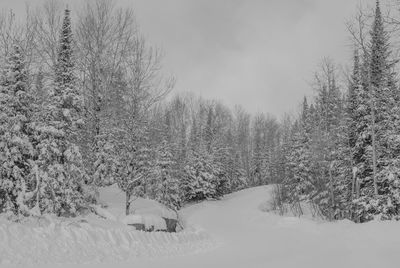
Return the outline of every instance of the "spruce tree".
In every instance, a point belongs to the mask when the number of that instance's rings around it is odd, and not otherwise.
[[[161,203],[174,210],[179,210],[181,203],[180,196],[179,182],[175,176],[173,156],[171,152],[171,148],[166,140],[163,140],[161,144],[157,147],[156,162],[152,172],[152,176],[154,176],[156,183],[155,199]]]
[[[263,183],[265,176],[264,163],[265,159],[263,147],[264,140],[263,129],[265,121],[264,120],[264,116],[260,115],[256,117],[254,124],[254,132],[253,141],[254,143],[252,152],[251,165],[251,174],[253,186],[261,185]]]
[[[195,152],[191,152],[189,160],[189,164],[185,168],[186,174],[183,187],[186,201],[197,201],[207,199],[212,199],[217,197],[217,186],[216,181],[215,170],[209,157],[205,153]]]
[[[26,70],[24,57],[21,49],[18,45],[14,45],[13,51],[9,55],[2,75],[0,89],[0,193],[0,211],[11,212],[15,214],[28,213],[29,208],[27,202],[29,198],[28,193],[34,187],[29,179],[32,168],[32,160],[34,152],[32,141],[32,135],[31,124],[33,108],[33,99],[29,92],[28,83],[27,85],[28,78]]]
[[[356,201],[357,211],[357,218],[361,221],[366,221],[377,217],[381,219],[389,219],[396,218],[399,213],[400,203],[399,179],[400,169],[399,163],[397,157],[399,150],[398,134],[399,116],[398,91],[393,79],[394,75],[393,68],[395,63],[390,59],[391,53],[389,39],[389,35],[385,28],[380,8],[379,1],[377,1],[373,26],[371,32],[371,48],[369,57],[368,74],[368,83],[365,83],[368,88],[369,98],[369,117],[370,121],[369,128],[370,146],[365,149],[366,152],[363,165],[369,164],[370,168],[368,173],[364,173],[361,178],[360,185],[359,197]]]
[[[357,163],[359,162],[356,156],[356,147],[358,136],[357,130],[359,107],[359,100],[361,88],[361,73],[360,58],[358,49],[355,49],[353,57],[353,68],[348,87],[348,91],[344,102],[345,104],[345,108],[341,131],[340,132],[339,163],[339,179],[335,187],[340,213],[341,215],[337,218],[352,218],[353,208],[354,208],[352,202],[357,198]]]
[[[356,143],[356,139],[357,131],[356,133],[357,125],[357,115],[358,101],[357,94],[361,85],[360,63],[360,59],[358,50],[357,49],[354,51],[353,66],[353,70],[348,89],[347,100],[347,110],[346,110],[348,117],[347,116],[348,121],[349,145],[353,150]]]
[[[73,40],[70,17],[70,11],[66,9],[64,19],[61,31],[57,61],[54,72],[55,76],[53,89],[44,103],[41,113],[41,122],[38,122],[36,130],[39,137],[38,150],[36,176],[40,177],[40,193],[40,211],[54,213],[67,216],[76,214],[78,208],[84,204],[84,191],[85,187],[84,183],[87,178],[79,148],[77,145],[80,131],[83,124],[83,99],[81,94],[76,86],[76,79],[74,73],[73,44]]]

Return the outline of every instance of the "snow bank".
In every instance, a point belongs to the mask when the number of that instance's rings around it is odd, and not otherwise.
[[[107,210],[121,220],[125,219],[125,194],[120,190],[116,184],[108,187],[104,187],[99,190],[99,202],[107,206]],[[130,211],[131,214],[144,215],[156,215],[162,218],[177,219],[176,213],[156,201],[148,199],[142,198],[135,198],[131,204]]]
[[[143,217],[140,215],[129,215],[127,216],[120,221],[123,222],[123,223],[128,225],[129,224],[144,224]]]
[[[155,201],[141,198],[134,200],[131,207],[133,215],[125,216],[125,196],[116,185],[100,189],[100,205],[93,205],[92,207],[96,214],[90,214],[83,217],[73,219],[59,218],[48,216],[40,218],[29,218],[20,223],[10,222],[0,215],[0,266],[6,265],[26,267],[26,265],[39,267],[44,264],[101,263],[125,262],[135,259],[183,255],[195,253],[216,247],[216,242],[204,231],[191,227],[178,233],[154,232],[146,232],[138,231],[132,226],[127,225],[137,223],[145,225],[146,229],[167,230],[166,221],[162,218],[177,219],[177,214]]]
[[[127,225],[134,224],[144,224],[146,230],[152,230],[156,231],[163,230],[167,230],[167,228],[165,220],[157,215],[151,214],[143,214],[137,215],[133,214],[127,216],[120,221]]]
[[[89,215],[83,219],[67,220],[48,218],[39,221],[31,220],[20,224],[10,223],[0,219],[0,268],[9,264],[18,264],[22,267],[47,268],[70,268],[72,262],[80,264],[73,267],[88,268],[128,267],[153,268],[188,268],[223,267],[238,268],[249,267],[253,268],[276,267],[283,268],[322,267],[326,268],[349,267],[378,268],[399,268],[400,240],[400,222],[381,222],[375,221],[364,224],[356,224],[349,221],[326,222],[304,217],[281,216],[259,210],[261,204],[270,199],[271,187],[256,187],[231,194],[219,201],[208,201],[192,205],[183,209],[181,213],[188,226],[200,226],[196,228],[190,227],[179,233],[169,233],[159,232],[149,233],[137,231],[121,222],[102,219],[94,215]],[[118,204],[115,199],[111,199],[109,209],[123,212],[123,203]],[[142,217],[130,219],[143,221]],[[202,227],[208,232],[199,231]],[[208,234],[213,236],[212,240]]]
[[[161,218],[177,219],[177,216],[175,212],[167,208],[161,204],[156,201],[148,199],[138,198],[132,204],[131,209],[131,213],[135,214],[146,215],[156,215],[160,217]]]
[[[147,233],[135,230],[131,227],[121,223],[102,220],[97,217],[93,216],[84,219],[66,220],[49,217],[38,219],[31,219],[21,223],[12,223],[4,219],[0,219],[0,266],[7,265],[27,266],[56,263],[71,263],[112,262],[127,261],[143,257],[152,257],[184,255],[209,249],[214,247],[214,243],[207,233],[196,229],[187,230],[177,233],[169,233],[161,232]]]
[[[98,215],[104,218],[109,220],[116,221],[117,219],[114,215],[107,210],[98,205],[92,205],[92,207],[97,215]]]

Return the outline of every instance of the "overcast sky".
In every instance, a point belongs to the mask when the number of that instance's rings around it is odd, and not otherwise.
[[[162,47],[165,52],[164,70],[177,76],[176,91],[192,91],[204,97],[222,100],[227,105],[240,104],[252,113],[267,112],[280,116],[285,112],[292,112],[298,107],[303,95],[313,95],[309,82],[321,58],[327,56],[335,59],[340,63],[346,63],[351,57],[351,46],[344,22],[354,14],[357,4],[374,2],[365,0],[210,0],[117,0],[118,4],[133,6],[142,30],[152,44]],[[0,0],[0,6],[12,8],[16,10],[23,10],[25,0]],[[73,9],[79,6],[79,0],[69,0]],[[41,0],[31,0],[32,4]]]

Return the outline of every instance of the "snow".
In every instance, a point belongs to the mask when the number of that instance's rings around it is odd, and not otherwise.
[[[149,215],[158,215],[156,216],[172,219],[177,219],[177,216],[175,212],[165,207],[161,204],[153,200],[139,198],[132,204],[131,211],[132,212],[136,214],[144,215],[148,214]]]
[[[106,205],[107,205],[107,210],[113,213],[118,219],[122,220],[125,216],[125,195],[115,184],[111,186],[100,189],[100,203]],[[142,198],[135,198],[131,204],[130,211],[132,214],[141,215],[156,215],[162,218],[177,219],[177,216],[175,212],[167,208],[161,204],[153,200],[146,199]]]
[[[132,214],[134,215],[129,215],[125,217],[121,220],[124,224],[144,224],[146,230],[152,229],[156,231],[159,230],[166,230],[167,228],[166,223],[164,219],[156,215],[150,214],[136,215]]]
[[[145,225],[146,229],[154,228],[154,230],[166,230],[167,228],[166,223],[164,219],[156,215],[150,214],[144,214],[146,215],[142,215],[143,221],[143,222]]]
[[[134,228],[117,222],[112,223],[92,216],[82,219],[57,219],[53,217],[48,217],[40,220],[34,219],[21,223],[11,223],[4,219],[0,220],[0,267],[43,267],[47,264],[51,268],[56,264],[70,267],[71,265],[88,263],[92,265],[102,263],[133,261],[138,258],[170,257],[191,254],[213,248],[215,244],[206,232],[192,228],[178,233],[155,232],[149,233],[134,230]]]
[[[166,221],[162,218],[177,219],[177,214],[156,201],[142,198],[135,198],[131,204],[131,215],[126,216],[124,207],[125,196],[118,187],[116,184],[111,186],[100,189],[100,202],[108,206],[106,211],[111,211],[115,215],[114,218],[125,224],[144,224],[146,229],[163,230],[167,230]]]
[[[104,188],[100,192],[100,199],[104,206],[98,205],[91,206],[96,214],[90,214],[86,216],[71,219],[49,216],[28,218],[19,223],[13,223],[7,220],[5,215],[0,215],[0,267],[47,267],[52,267],[56,264],[62,267],[68,267],[79,264],[119,263],[125,261],[133,261],[139,258],[156,258],[188,255],[216,248],[216,243],[208,233],[201,229],[189,226],[184,230],[178,233],[156,232],[147,232],[137,231],[134,227],[126,225],[133,223],[143,223],[148,228],[152,227],[156,230],[166,230],[166,223],[161,216],[169,216],[176,219],[176,214],[170,212],[159,203],[144,199],[138,199],[132,204],[135,211],[144,211],[148,214],[124,216],[124,195],[116,186]]]
[[[282,216],[261,210],[270,197],[271,188],[263,186],[244,190],[230,195],[219,201],[208,201],[188,206],[182,210],[181,215],[185,222],[186,230],[175,234],[161,232],[149,233],[134,231],[120,221],[110,222],[93,216],[85,218],[88,223],[83,222],[51,219],[43,223],[10,224],[0,220],[0,267],[7,267],[8,263],[23,267],[57,267],[66,268],[72,262],[76,268],[105,268],[111,266],[117,268],[139,267],[148,268],[159,267],[170,268],[189,267],[193,268],[200,267],[247,267],[251,268],[278,267],[336,267],[398,267],[398,257],[400,253],[400,222],[381,222],[375,221],[364,224],[357,224],[347,221],[329,223],[307,217],[301,218],[290,216]],[[117,201],[111,197],[110,211],[116,212],[123,211],[123,203],[120,203],[121,208],[117,209]],[[111,190],[108,197],[113,195]],[[108,198],[104,195],[103,201]]]
[[[114,221],[117,221],[117,218],[111,213],[107,210],[98,205],[92,205],[92,208],[95,210],[96,214],[106,219]]]
[[[143,224],[144,222],[143,217],[140,215],[128,215],[120,221],[124,222],[123,223],[128,225],[129,224]]]

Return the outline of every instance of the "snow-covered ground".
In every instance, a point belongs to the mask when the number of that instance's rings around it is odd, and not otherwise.
[[[101,190],[101,202],[109,206],[106,208],[94,207],[102,218],[93,214],[73,219],[59,218],[48,216],[39,219],[35,218],[26,219],[20,223],[12,223],[6,220],[4,215],[0,215],[0,267],[54,267],[54,265],[63,265],[60,267],[70,267],[79,264],[90,264],[89,267],[98,267],[98,263],[115,263],[133,261],[139,258],[147,258],[174,257],[194,254],[215,248],[217,243],[209,234],[200,228],[189,226],[179,233],[151,232],[136,231],[133,227],[126,225],[128,219],[125,215],[125,197],[116,186]],[[143,199],[136,199],[133,205],[134,211],[140,214],[139,218],[146,224],[155,224],[160,227],[161,217],[175,218],[176,214],[165,209],[155,201]]]
[[[167,268],[192,267],[242,267],[251,268],[280,267],[400,267],[400,222],[372,222],[360,225],[346,221],[327,223],[306,218],[284,217],[261,211],[259,206],[269,200],[269,187],[257,187],[229,195],[221,201],[208,201],[184,208],[181,214],[189,228],[184,232],[176,234],[154,233],[144,233],[130,230],[117,224],[112,228],[104,222],[102,226],[87,226],[83,223],[76,226],[72,224],[47,227],[41,230],[34,227],[0,224],[0,259],[9,259],[15,257],[23,267],[71,267],[70,264],[61,264],[67,260],[74,263],[74,268],[137,267],[143,268],[162,267]],[[115,201],[108,209],[118,218],[119,201]],[[38,263],[38,256],[49,259],[45,265]],[[117,200],[110,191],[110,196],[103,198],[107,200]]]

